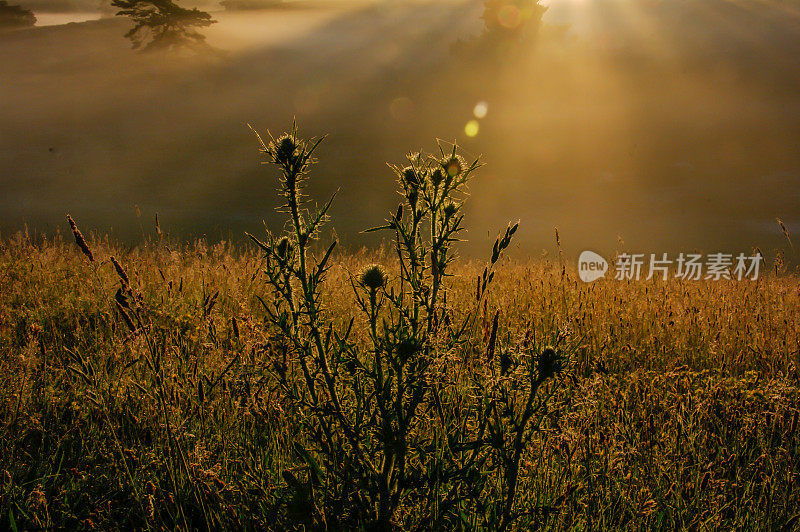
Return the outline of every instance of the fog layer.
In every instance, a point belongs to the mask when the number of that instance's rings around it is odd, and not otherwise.
[[[774,219],[780,216],[791,230],[800,230],[800,98],[800,26],[795,2],[553,0],[539,41],[513,53],[502,51],[483,57],[453,56],[452,44],[480,32],[481,2],[358,3],[325,7],[213,13],[219,23],[205,32],[216,53],[159,55],[135,54],[122,37],[130,23],[113,19],[0,34],[0,228],[5,235],[27,225],[52,233],[69,211],[82,225],[135,243],[150,231],[155,212],[172,236],[225,238],[259,230],[262,219],[277,230],[274,170],[261,166],[254,137],[246,125],[279,134],[296,117],[305,135],[330,135],[320,150],[310,192],[321,199],[339,189],[332,213],[337,233],[347,246],[375,243],[358,231],[380,222],[396,204],[393,177],[384,162],[400,163],[409,149],[435,149],[435,139],[458,140],[469,155],[482,154],[486,164],[471,188],[467,254],[480,250],[509,219],[521,219],[518,253],[553,250],[556,225],[568,251],[630,249],[652,252],[766,250],[786,245]],[[479,127],[474,138],[465,135],[465,126],[474,119]],[[474,117],[480,101],[486,117]]]

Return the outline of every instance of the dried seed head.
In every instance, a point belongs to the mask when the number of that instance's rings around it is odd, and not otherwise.
[[[67,218],[77,244],[81,251],[86,255],[90,262],[94,262],[94,258],[92,253],[84,237],[80,231],[77,227],[76,224],[70,215],[67,215]]]
[[[123,288],[118,288],[115,294],[115,300],[121,307],[126,309],[130,309],[130,304],[128,300],[128,296],[126,292]]]
[[[371,290],[377,290],[383,287],[387,284],[387,276],[381,266],[377,264],[372,264],[365,267],[362,271],[359,277],[360,283]]]
[[[451,217],[458,211],[459,207],[458,205],[452,202],[448,202],[444,207],[444,210],[445,218],[448,219]]]
[[[129,279],[124,269],[118,261],[112,256],[110,259],[115,268],[116,272],[125,285],[129,285],[130,283]]]
[[[124,321],[127,326],[132,332],[136,332],[136,327],[131,318],[119,301],[117,301],[117,309]]]
[[[232,323],[232,329],[234,336],[237,341],[240,339],[240,334],[238,324],[238,320],[234,316],[231,321]]]

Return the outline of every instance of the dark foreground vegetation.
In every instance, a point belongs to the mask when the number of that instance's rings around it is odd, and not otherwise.
[[[33,239],[23,233],[3,240],[0,255],[0,425],[0,504],[3,528],[55,528],[448,529],[615,528],[792,530],[800,514],[797,364],[800,294],[796,277],[774,275],[755,282],[600,282],[584,286],[561,261],[514,262],[501,258],[518,226],[502,230],[486,264],[455,260],[451,247],[460,234],[465,186],[478,167],[447,146],[434,156],[416,153],[395,170],[402,203],[379,228],[391,243],[381,250],[339,253],[332,243],[318,240],[328,206],[318,209],[301,194],[316,144],[303,142],[293,133],[263,144],[266,161],[277,167],[287,220],[284,231],[253,235],[250,248],[168,242],[157,225],[151,242],[126,250],[102,237],[84,237],[70,217],[70,239]]]

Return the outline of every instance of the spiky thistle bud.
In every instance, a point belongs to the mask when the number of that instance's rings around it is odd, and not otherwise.
[[[271,149],[271,153],[276,163],[285,166],[293,163],[297,154],[298,145],[295,139],[290,135],[283,135],[273,142]]]
[[[280,238],[277,242],[275,246],[275,252],[278,258],[282,262],[286,262],[291,252],[292,248],[290,239],[286,236]]]
[[[546,380],[560,373],[563,369],[563,360],[553,347],[548,346],[542,351],[537,360],[537,367],[538,377],[540,381]]]
[[[459,206],[453,202],[448,202],[444,207],[443,212],[444,210],[445,219],[449,219],[458,212]]]
[[[437,169],[432,172],[431,175],[431,183],[436,187],[443,181],[444,177],[442,170],[437,168]]]
[[[372,264],[365,267],[362,271],[359,277],[360,283],[372,291],[376,291],[387,284],[387,276],[382,267],[377,264]]]
[[[409,187],[407,191],[407,197],[409,204],[413,207],[415,207],[417,203],[418,197],[419,197],[417,189],[412,187]]]
[[[409,166],[402,169],[402,177],[406,184],[407,184],[411,187],[417,187],[420,183],[419,177],[413,167]]]

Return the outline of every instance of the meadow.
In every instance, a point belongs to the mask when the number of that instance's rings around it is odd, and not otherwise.
[[[11,529],[62,528],[105,529],[153,528],[526,530],[531,529],[712,529],[793,530],[800,517],[798,411],[800,288],[796,275],[778,263],[757,281],[598,281],[587,286],[561,254],[527,260],[503,258],[519,226],[502,230],[485,262],[456,256],[464,188],[476,166],[445,148],[436,157],[412,153],[407,166],[395,167],[402,208],[386,217],[383,247],[337,251],[320,229],[327,207],[315,210],[300,195],[315,145],[290,135],[263,143],[263,156],[278,169],[264,183],[280,186],[286,220],[283,230],[253,230],[250,245],[167,239],[157,223],[146,228],[147,240],[132,248],[64,223],[66,237],[19,234],[3,239],[0,254],[0,424],[0,503],[3,526]]]

